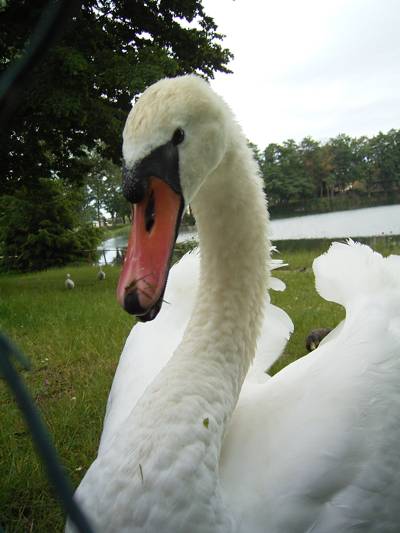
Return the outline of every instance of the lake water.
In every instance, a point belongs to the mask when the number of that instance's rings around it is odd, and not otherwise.
[[[400,205],[392,205],[329,213],[294,217],[274,220],[271,221],[271,240],[280,240],[314,238],[333,238],[362,237],[386,235],[400,235]],[[101,248],[106,249],[105,256],[107,263],[111,262],[116,256],[116,250],[127,246],[127,237],[114,237],[103,242]],[[178,243],[192,238],[196,238],[196,232],[187,232],[181,232],[178,238]]]
[[[362,237],[385,235],[400,235],[400,205],[392,205],[329,213],[296,217],[285,219],[272,220],[272,240],[280,240],[310,238],[327,238]]]
[[[126,236],[119,236],[110,238],[102,242],[98,249],[103,251],[99,260],[99,263],[103,265],[112,263],[116,257],[118,252],[116,251],[126,248],[127,244],[127,240],[128,240]]]

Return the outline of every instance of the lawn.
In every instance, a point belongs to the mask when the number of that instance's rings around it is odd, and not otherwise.
[[[71,267],[32,274],[0,276],[0,327],[31,359],[33,370],[21,372],[48,425],[61,458],[74,484],[78,484],[83,474],[95,456],[99,439],[107,396],[120,353],[134,320],[120,309],[114,296],[119,272],[119,267],[105,266],[106,278],[103,282],[97,281],[97,268],[90,266]],[[5,385],[0,380],[0,523],[7,532],[58,532],[63,530],[64,518],[45,477],[19,413]],[[342,307],[324,301],[315,292],[311,267],[313,258],[328,248],[328,241],[277,243],[283,257],[290,265],[274,273],[288,285],[284,293],[272,292],[272,302],[285,309],[294,321],[296,330],[282,357],[273,367],[274,372],[305,353],[304,342],[310,328],[337,325],[344,315]],[[400,253],[398,242],[381,239],[375,242],[377,250]],[[64,280],[68,271],[77,286],[70,292],[64,288]]]
[[[83,473],[95,455],[109,387],[126,337],[133,324],[133,318],[121,311],[115,299],[115,290],[119,269],[112,267],[105,268],[107,278],[101,282],[97,280],[97,271],[94,267],[83,266],[19,276],[0,276],[0,327],[31,359],[33,369],[23,375],[52,433],[57,448],[74,484],[78,483]],[[52,532],[61,531],[64,519],[42,473],[23,423],[13,401],[4,386],[0,382],[0,522],[7,532]],[[68,271],[77,286],[72,292],[64,289],[64,279]]]

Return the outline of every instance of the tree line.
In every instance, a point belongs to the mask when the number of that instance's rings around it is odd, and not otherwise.
[[[392,129],[386,133],[381,132],[372,138],[364,136],[356,138],[341,134],[322,144],[308,136],[299,143],[289,139],[281,144],[270,143],[263,152],[256,147],[252,145],[261,170],[269,203],[271,209],[277,211],[281,210],[296,209],[309,211],[330,209],[346,205],[355,207],[362,202],[367,205],[391,201],[400,201],[400,130]]]

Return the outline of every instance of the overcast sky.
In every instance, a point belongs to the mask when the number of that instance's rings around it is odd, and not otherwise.
[[[230,75],[217,74],[212,86],[231,106],[249,139],[263,149],[271,142],[281,142],[289,138],[299,141],[307,135],[322,141],[344,132],[352,136],[373,135],[381,131],[386,132],[392,128],[400,129],[400,0],[202,0],[206,13],[214,18],[221,33],[227,34],[224,43],[236,56],[229,66],[234,73]]]

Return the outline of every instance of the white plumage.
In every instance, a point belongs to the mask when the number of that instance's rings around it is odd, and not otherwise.
[[[199,250],[196,249],[184,255],[180,261],[173,266],[170,273],[164,298],[166,302],[155,320],[147,323],[138,323],[132,330],[127,340],[118,365],[109,397],[100,447],[100,451],[107,448],[112,441],[115,432],[132,410],[147,387],[168,361],[180,342],[194,308],[200,268]],[[269,293],[265,294],[266,311],[261,334],[258,342],[256,356],[246,377],[245,386],[265,382],[269,377],[266,372],[280,356],[293,330],[293,324],[286,312],[270,303]],[[270,277],[270,288],[283,291],[286,287],[280,279]],[[271,270],[284,266],[283,262],[277,258],[271,261]]]
[[[264,307],[281,330],[276,335],[287,338],[289,320],[264,301],[268,284],[268,223],[261,180],[245,139],[226,104],[203,81],[191,76],[158,82],[144,93],[128,118],[124,133],[124,160],[129,167],[169,139],[178,126],[185,130],[185,140],[179,147],[179,170],[184,199],[191,204],[198,224],[200,248],[200,271],[196,298],[184,286],[179,309],[171,302],[171,315],[179,326],[168,322],[168,308],[153,323],[136,326],[128,339],[111,391],[99,453],[76,492],[78,498],[99,532],[244,532],[248,533],[353,532],[397,532],[400,527],[400,445],[400,257],[383,258],[363,245],[337,243],[314,263],[317,288],[322,296],[346,307],[346,320],[321,342],[320,347],[268,380],[257,370],[244,381],[254,356],[259,335],[263,343],[277,332],[263,317]],[[171,283],[197,267],[197,255],[191,254],[177,265],[171,275]]]
[[[68,273],[66,276],[65,284],[65,288],[68,289],[73,289],[75,287],[75,283],[74,282],[71,278],[70,274]]]
[[[101,281],[105,280],[106,276],[106,274],[102,269],[100,266],[97,276],[97,278],[100,282]]]

